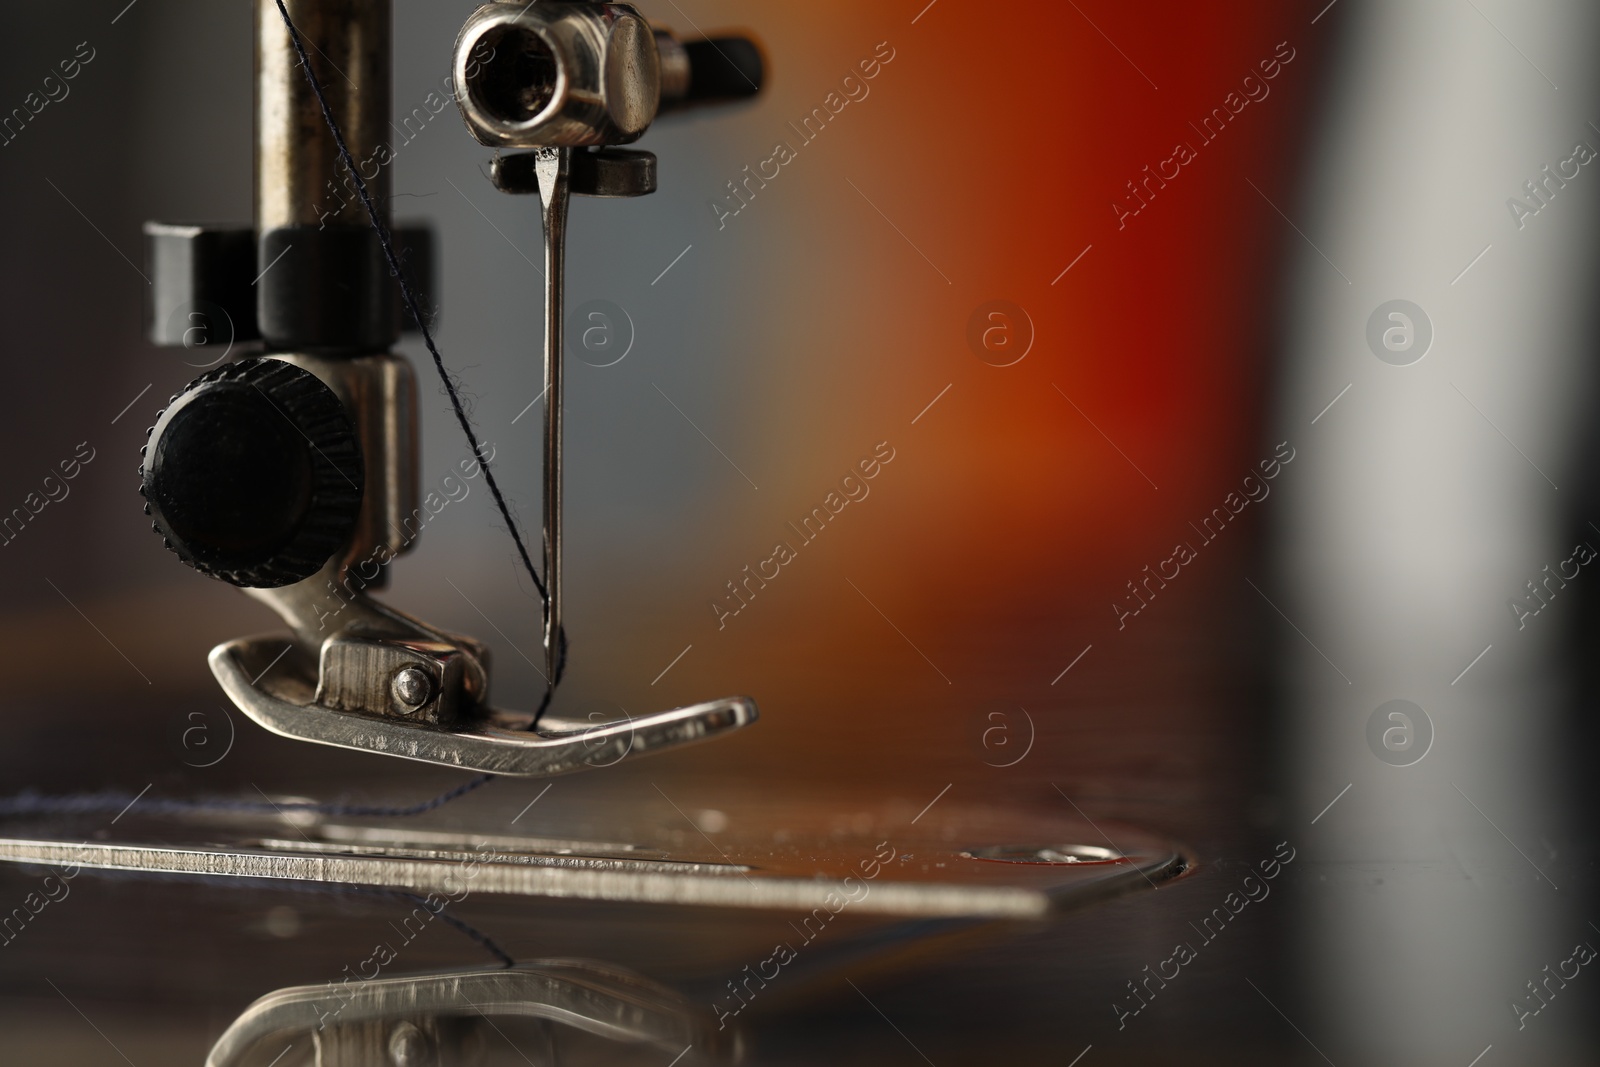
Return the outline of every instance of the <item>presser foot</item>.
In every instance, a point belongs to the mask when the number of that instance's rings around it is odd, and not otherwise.
[[[208,657],[213,673],[235,706],[261,726],[283,737],[468,770],[509,776],[546,777],[606,767],[625,758],[712,738],[756,721],[759,712],[750,698],[732,697],[651,714],[598,723],[544,714],[535,727],[533,714],[445,703],[465,665],[449,646],[426,641],[347,637],[324,643],[320,672],[287,634],[237,639],[215,647]],[[328,683],[342,672],[329,670],[329,662],[350,664],[357,657],[370,669],[384,663],[388,670],[363,670],[364,676],[388,679],[390,711],[348,710],[349,694]]]

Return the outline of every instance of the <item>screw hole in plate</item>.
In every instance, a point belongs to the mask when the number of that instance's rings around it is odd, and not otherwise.
[[[1044,865],[1072,865],[1128,862],[1129,857],[1115,849],[1101,846],[1068,844],[1041,846],[989,846],[962,851],[961,855],[966,858],[986,861]]]

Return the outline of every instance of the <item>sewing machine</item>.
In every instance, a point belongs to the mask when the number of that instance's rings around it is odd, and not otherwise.
[[[736,695],[649,714],[589,717],[560,699],[568,655],[563,567],[566,268],[569,198],[634,199],[657,191],[657,157],[634,146],[663,115],[737,104],[760,94],[768,74],[762,47],[743,36],[680,37],[648,22],[629,4],[489,2],[469,15],[456,38],[447,86],[393,126],[389,0],[257,0],[255,218],[250,226],[147,223],[148,337],[204,371],[162,406],[141,452],[139,492],[153,531],[182,563],[272,609],[289,631],[222,641],[208,662],[230,704],[259,727],[291,740],[475,773],[471,781],[417,804],[377,805],[314,797],[70,799],[15,803],[0,834],[0,862],[48,867],[50,885],[81,894],[96,875],[202,879],[191,909],[204,917],[215,893],[265,884],[409,908],[385,943],[357,961],[317,960],[331,980],[265,995],[221,1035],[208,1061],[217,1066],[478,1063],[496,1019],[536,1020],[520,1046],[553,1063],[557,1029],[721,1061],[739,1058],[741,1015],[867,959],[882,960],[988,924],[1028,922],[1163,883],[1190,868],[1184,851],[1155,834],[1061,818],[1038,818],[948,800],[936,822],[893,802],[874,809],[746,796],[735,830],[667,802],[642,815],[638,797],[603,787],[545,805],[520,828],[542,791],[506,826],[468,795],[498,776],[537,778],[595,772],[755,725],[756,702]],[[399,143],[452,108],[489,157],[487,184],[536,211],[543,238],[543,432],[490,450],[477,435],[453,375],[457,364],[435,341],[438,234],[393,222],[391,172]],[[448,477],[489,488],[540,602],[542,702],[525,712],[495,706],[488,643],[416,619],[376,596],[453,494],[421,488],[418,371],[392,350],[403,331],[420,336],[432,362],[419,376],[446,391],[469,455]],[[474,907],[509,910],[530,942],[571,941],[574,960],[541,958],[502,970],[417,971],[412,942],[471,897]],[[531,551],[494,477],[499,462],[537,452],[542,459],[542,539]],[[895,454],[886,442],[844,481],[872,478]],[[516,959],[484,934],[463,929],[507,965]],[[236,931],[201,917],[212,937],[229,942]],[[630,968],[666,973],[673,989]],[[535,927],[517,905],[538,904]]]

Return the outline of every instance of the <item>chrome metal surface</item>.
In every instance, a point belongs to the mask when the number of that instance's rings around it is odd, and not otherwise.
[[[363,592],[362,573],[351,574],[333,560],[317,575],[297,584],[275,589],[248,589],[247,594],[271,607],[293,630],[293,637],[257,639],[231,643],[235,645],[271,645],[271,654],[256,667],[263,685],[295,673],[297,668],[320,661],[325,643],[346,636],[448,646],[466,653],[461,684],[465,696],[480,703],[488,698],[487,651],[473,638],[445,632],[377,601]],[[371,713],[380,714],[388,707],[387,676],[366,684],[382,687],[381,697],[371,703]],[[318,686],[318,679],[313,672],[309,685]],[[213,670],[218,650],[212,651]],[[338,682],[339,689],[353,683]]]
[[[653,1045],[671,1054],[691,1046],[708,1055],[735,1048],[728,1033],[712,1028],[710,1015],[666,987],[615,966],[583,960],[539,960],[504,969],[456,971],[423,975],[384,977],[280,989],[253,1002],[224,1032],[208,1054],[206,1067],[243,1067],[268,1060],[308,1034],[317,1036],[320,1067],[348,1067],[355,1064],[472,1064],[483,1021],[509,1017],[534,1018],[620,1043]]]
[[[293,634],[237,639],[214,648],[208,658],[214,675],[234,704],[254,721],[283,737],[495,774],[549,776],[609,766],[626,757],[704,739],[754,722],[759,715],[753,700],[735,697],[602,724],[547,714],[533,731],[533,715],[491,708],[487,649],[473,638],[442,631],[372,599],[335,560],[315,577],[288,587],[247,591],[274,609],[293,629]],[[428,700],[416,706],[396,698],[395,676],[411,669],[427,674]]]
[[[167,845],[112,845],[103,843],[0,838],[0,861],[85,868],[392,888],[420,894],[458,894],[467,885],[459,863],[419,859],[353,857],[336,854],[306,855],[274,853],[266,841],[260,849],[238,851],[209,847],[180,848]],[[655,873],[527,864],[482,866],[472,877],[471,891],[484,894],[662,904],[809,910],[838,903],[837,883],[810,879],[770,879],[757,882],[736,876]],[[931,917],[1041,918],[1051,910],[1046,893],[1012,887],[951,887],[909,884],[880,886],[857,907],[857,911]]]
[[[468,897],[528,897],[664,905],[920,918],[1030,920],[1160,884],[1189,871],[1189,863],[1171,842],[1124,826],[1097,824],[1120,842],[1117,856],[1092,862],[1025,864],[990,862],[968,854],[992,845],[950,840],[951,821],[931,833],[906,825],[872,827],[892,840],[811,827],[799,820],[791,821],[791,845],[775,844],[769,833],[756,836],[725,835],[712,847],[671,827],[669,807],[661,824],[636,828],[661,857],[617,855],[617,846],[568,842],[553,850],[549,839],[463,832],[457,841],[409,824],[300,823],[260,818],[126,819],[110,832],[75,824],[40,829],[0,824],[0,862],[386,888],[465,901]],[[1086,842],[1100,833],[1089,824],[1032,818],[1032,831]],[[993,813],[946,813],[978,833],[996,833]],[[1086,845],[1062,843],[1068,853]]]
[[[427,673],[417,667],[407,667],[394,674],[390,689],[397,701],[409,708],[419,708],[428,702],[433,694],[434,686]]]
[[[464,676],[472,657],[453,643],[375,638],[364,636],[343,635],[327,639],[322,645],[315,702],[336,711],[397,716],[436,727],[449,728],[476,717],[476,703],[464,693]]]
[[[333,746],[485,772],[518,776],[549,776],[609,766],[624,758],[709,738],[756,721],[756,705],[747,698],[735,697],[602,724],[544,716],[536,730],[530,730],[531,715],[482,707],[474,717],[446,729],[423,722],[336,709],[317,701],[317,680],[305,671],[305,658],[285,655],[286,640],[280,635],[236,640],[211,650],[211,670],[235,705],[260,725],[282,736]],[[473,667],[476,657],[462,657],[463,667]]]
[[[689,55],[683,44],[672,32],[658,28],[654,32],[659,58],[661,86],[661,100],[663,105],[686,97],[690,91],[692,68]]]
[[[299,64],[275,0],[256,0],[256,213],[259,233],[287,226],[333,224],[368,227],[368,217],[357,197],[338,194],[347,178],[318,103]],[[285,6],[306,44],[333,113],[381,214],[387,219],[391,185],[388,168],[373,163],[391,138],[391,0],[285,0]]]
[[[570,148],[539,148],[535,164],[541,200],[541,216],[545,241],[545,292],[544,370],[545,386],[543,460],[543,524],[544,572],[547,591],[543,634],[547,681],[553,684],[558,679],[561,634],[563,458],[563,336],[565,248],[569,198]]]
[[[643,134],[658,113],[662,75],[655,36],[639,13],[629,5],[544,0],[535,4],[503,2],[486,3],[468,18],[457,39],[453,56],[457,103],[469,130],[480,143],[497,147],[579,146],[629,143]]]

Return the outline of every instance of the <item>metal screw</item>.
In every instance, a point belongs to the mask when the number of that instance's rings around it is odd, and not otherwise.
[[[401,1021],[391,1032],[388,1044],[388,1053],[390,1061],[395,1067],[420,1067],[431,1062],[431,1043],[426,1035],[415,1025],[408,1021]]]
[[[404,706],[414,709],[422,707],[432,696],[432,683],[426,672],[416,667],[407,667],[397,672],[393,678],[391,688],[393,696]]]

